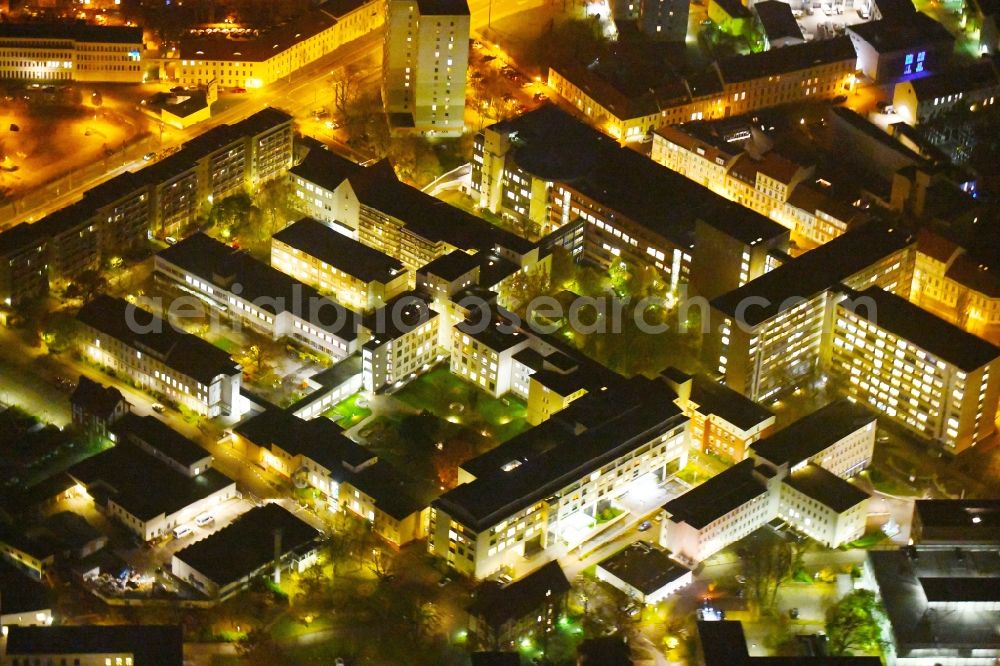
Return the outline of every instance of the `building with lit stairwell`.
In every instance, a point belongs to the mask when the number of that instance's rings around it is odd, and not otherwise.
[[[579,545],[593,533],[597,513],[623,494],[655,486],[686,465],[688,446],[688,420],[673,403],[673,392],[663,383],[642,378],[636,378],[580,399],[545,422],[462,466],[459,485],[434,501],[430,510],[428,550],[459,572],[481,580],[503,568],[522,564],[525,557],[545,563],[545,550]]]

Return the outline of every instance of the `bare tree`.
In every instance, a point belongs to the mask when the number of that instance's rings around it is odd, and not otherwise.
[[[795,561],[795,556],[789,543],[784,541],[769,543],[761,543],[749,550],[746,554],[742,555],[744,574],[747,580],[747,599],[755,613],[773,608],[781,584],[793,573],[792,569]]]

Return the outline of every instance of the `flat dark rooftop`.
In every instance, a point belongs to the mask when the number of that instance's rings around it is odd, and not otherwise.
[[[252,257],[244,251],[238,250],[199,232],[160,252],[158,257],[220,288],[226,289],[239,284],[241,298],[274,315],[286,312],[308,321],[312,325],[347,341],[356,340],[361,317],[355,312],[321,295],[315,289]]]
[[[183,666],[183,633],[181,625],[113,625],[16,626],[10,626],[7,641],[6,656],[47,655],[133,654],[135,666]]]
[[[362,171],[364,167],[331,151],[320,148],[311,148],[303,161],[289,170],[291,174],[319,186],[328,191],[333,191],[352,174]]]
[[[924,529],[932,530],[945,528],[950,530],[955,528],[965,531],[972,539],[979,532],[990,532],[1000,540],[1000,499],[968,499],[964,500],[916,500],[914,506],[914,519],[919,521]]]
[[[684,247],[693,247],[695,220],[700,220],[748,243],[769,240],[788,231],[765,217],[727,200],[708,189],[630,149],[624,147],[556,107],[546,105],[516,118],[496,124],[491,129],[511,137],[514,147],[510,153],[518,167],[539,178],[562,182],[591,199],[670,241]]]
[[[712,307],[734,318],[738,307],[749,298],[764,299],[765,306],[746,308],[745,319],[748,325],[755,326],[800,303],[802,298],[809,299],[858,273],[911,243],[911,236],[903,229],[873,222],[856,228],[796,258],[734,290],[711,301]],[[783,52],[796,47],[788,47],[778,51]]]
[[[348,177],[355,193],[362,204],[402,221],[408,231],[432,243],[445,242],[458,249],[469,251],[478,250],[491,250],[496,246],[521,254],[526,254],[534,248],[535,244],[400,181],[388,160],[383,160]]]
[[[748,459],[740,462],[667,503],[663,507],[673,521],[677,523],[684,522],[696,529],[701,529],[718,519],[730,513],[750,501],[767,493],[765,484],[753,476],[754,462]]]
[[[455,328],[493,351],[501,353],[527,340],[524,333],[517,330],[511,330],[507,329],[508,323],[504,320],[495,320],[484,327],[475,318],[457,323]]]
[[[184,466],[189,466],[211,455],[206,449],[174,430],[164,422],[151,415],[143,416],[132,413],[128,413],[115,423],[112,429],[119,437],[134,437],[141,440],[167,457]]]
[[[876,415],[864,407],[845,398],[840,398],[817,410],[812,412],[769,436],[752,444],[751,448],[756,455],[778,466],[786,464],[792,467],[815,456],[830,446],[861,428],[876,421]]]
[[[460,468],[475,477],[497,475],[505,465],[518,466],[562,443],[573,437],[573,432],[558,420],[550,418],[539,425],[531,428],[482,454],[463,463]]]
[[[194,477],[189,477],[134,445],[127,443],[119,443],[114,447],[76,464],[68,472],[91,491],[95,485],[110,487],[108,497],[127,511],[142,520],[150,520],[162,514],[170,515],[234,483],[235,482],[216,470],[209,469]]]
[[[303,252],[364,282],[378,281],[386,283],[405,270],[401,262],[361,243],[312,218],[302,218],[273,235],[274,239]]]
[[[781,238],[789,233],[787,228],[756,212],[738,204],[726,201],[719,201],[711,214],[701,215],[698,220],[748,245],[753,246],[763,242],[768,242]]]
[[[377,508],[397,520],[402,520],[426,508],[427,504],[412,496],[408,490],[410,482],[398,469],[386,461],[379,460],[355,472],[351,471],[347,476],[347,482],[373,499]]]
[[[819,40],[751,54],[727,57],[716,62],[716,66],[723,81],[727,83],[740,82],[802,70],[825,64],[830,64],[843,61],[856,61],[857,54],[849,37],[844,36],[826,40]]]
[[[239,367],[226,352],[195,336],[176,329],[168,322],[122,299],[101,295],[82,307],[77,316],[79,321],[120,341],[130,347],[154,353],[169,367],[208,386],[219,375],[231,376],[239,373]]]
[[[689,573],[688,569],[670,559],[666,552],[645,542],[636,542],[602,561],[597,566],[607,571],[646,595],[652,594]]]
[[[441,278],[450,282],[455,280],[478,267],[480,263],[480,259],[473,255],[460,250],[456,250],[438,257],[421,267],[418,272],[422,274],[432,275]]]
[[[479,282],[481,286],[491,287],[497,285],[503,280],[517,272],[520,268],[512,262],[499,256],[495,253],[480,250],[475,256],[479,263],[480,268],[479,275]]]
[[[434,504],[448,513],[451,517],[477,531],[491,527],[507,516],[549,496],[652,438],[656,432],[667,432],[676,427],[682,427],[687,420],[672,401],[672,393],[667,387],[637,376],[631,382],[641,382],[648,387],[643,401],[631,404],[620,402],[612,390],[606,399],[619,406],[616,418],[560,442],[508,471],[494,470],[469,483],[460,485],[438,498]]]
[[[426,16],[467,16],[471,14],[468,5],[467,0],[418,0],[418,6],[420,14]]]
[[[319,537],[320,533],[314,528],[275,503],[269,503],[246,512],[225,528],[175,553],[174,557],[182,561],[222,588],[249,575],[274,561],[275,531],[280,529],[282,555],[307,547]]]
[[[768,40],[772,41],[783,38],[794,38],[802,40],[803,36],[789,4],[778,0],[765,0],[754,4],[753,9],[761,23]]]
[[[509,621],[516,621],[534,612],[552,597],[557,597],[569,591],[570,584],[557,561],[551,561],[522,579],[502,587],[491,581],[484,582],[476,589],[474,601],[466,609],[470,615],[481,617],[491,627],[498,628]]]
[[[704,414],[713,414],[744,430],[748,430],[773,417],[775,413],[747,398],[738,392],[703,375],[697,375],[693,378],[691,394],[691,400],[698,405],[698,411]]]
[[[848,510],[869,498],[869,494],[814,463],[810,463],[794,471],[782,481],[786,484],[839,514]]]
[[[437,317],[438,313],[431,308],[428,298],[420,292],[408,291],[395,297],[365,318],[365,326],[373,336],[363,345],[367,349],[375,349],[390,340],[394,340]]]
[[[861,292],[852,292],[855,298],[870,299],[875,304],[874,308],[867,307],[865,300],[859,301],[853,311],[874,324],[908,341],[912,344],[966,372],[970,372],[990,363],[1000,355],[1000,348],[940,318],[900,297],[876,287],[871,287]]]
[[[339,481],[343,480],[348,469],[344,466],[357,467],[376,457],[366,449],[343,435],[343,429],[331,420],[321,417],[310,420],[301,419],[288,411],[269,409],[242,422],[234,428],[234,432],[260,447],[269,448],[273,443],[292,456],[303,455],[326,468]]]
[[[935,42],[954,42],[954,37],[939,23],[921,12],[897,14],[890,18],[851,25],[847,30],[870,44],[878,53],[887,53],[908,49],[925,48]]]
[[[922,577],[918,579],[928,602],[947,602],[964,603],[985,602],[1000,603],[1000,585],[996,579],[985,579],[981,577]]]
[[[14,23],[5,21],[0,24],[0,39],[14,40],[19,39],[31,39],[72,40],[91,43],[113,43],[143,45],[142,28],[121,26],[103,26],[74,21],[68,21],[44,23]]]
[[[891,623],[898,657],[927,656],[926,650],[940,651],[944,654],[956,650],[1000,648],[1000,612],[983,610],[963,609],[959,612],[930,612],[921,579],[934,577],[977,576],[982,587],[997,587],[1000,576],[996,551],[970,551],[953,549],[930,550],[918,548],[913,549],[878,551],[870,551],[868,555],[870,567],[878,586],[884,609]]]

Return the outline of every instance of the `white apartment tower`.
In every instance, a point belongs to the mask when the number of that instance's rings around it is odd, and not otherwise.
[[[442,136],[457,136],[463,132],[470,28],[470,15],[467,0],[387,0],[387,29],[385,35],[383,66],[383,99],[392,132],[396,134],[415,133]]]

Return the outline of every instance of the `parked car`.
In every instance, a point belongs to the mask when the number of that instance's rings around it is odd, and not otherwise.
[[[639,524],[639,530],[640,532],[644,532],[654,525],[650,522],[647,520],[645,520],[640,523]]]
[[[156,157],[156,153],[154,152],[149,152],[144,155],[143,158],[144,161],[150,161]]]
[[[245,88],[241,87],[236,87],[232,88],[232,93],[246,93],[247,91]]]
[[[190,526],[185,525],[178,527],[173,530],[173,535],[175,539],[181,539],[186,537],[192,534],[193,530]]]
[[[203,514],[196,517],[195,524],[200,527],[204,527],[213,524],[215,519],[213,515],[209,514]]]
[[[160,414],[164,413],[165,409],[163,405],[159,403],[154,403],[151,405],[151,409],[155,412]]]

